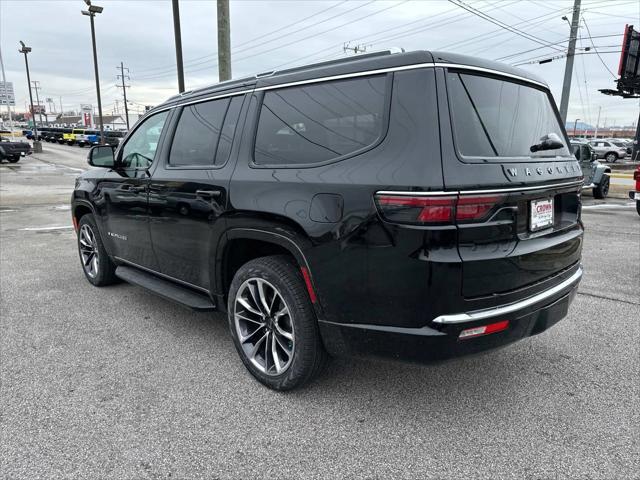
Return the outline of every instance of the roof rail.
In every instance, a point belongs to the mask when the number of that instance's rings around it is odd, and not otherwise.
[[[273,73],[283,74],[284,73],[291,73],[319,67],[334,65],[351,62],[355,60],[367,59],[369,58],[394,54],[404,52],[401,48],[400,52],[396,51],[386,50],[356,55],[312,64],[306,64],[301,66],[289,68],[284,70],[279,70]]]

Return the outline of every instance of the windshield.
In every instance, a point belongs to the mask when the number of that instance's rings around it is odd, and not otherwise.
[[[564,134],[558,121],[548,93],[541,89],[506,80],[466,73],[448,72],[448,84],[454,130],[457,147],[461,155],[472,157],[527,157],[536,158],[566,156],[570,154],[564,140]],[[552,133],[556,135],[562,140],[562,147],[531,152],[531,147],[540,143],[541,138]]]

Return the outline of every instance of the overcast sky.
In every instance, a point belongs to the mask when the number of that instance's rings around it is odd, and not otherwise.
[[[370,51],[400,46],[406,50],[429,49],[468,54],[512,64],[561,55],[569,36],[569,25],[560,17],[571,14],[574,0],[464,0],[464,4],[523,32],[527,38],[502,28],[447,1],[433,0],[381,1],[375,0],[257,1],[231,0],[232,69],[234,78],[285,67],[346,56],[342,45],[363,45]],[[79,13],[85,6],[81,0],[50,1],[0,0],[0,41],[7,79],[14,82],[17,111],[24,111],[28,96],[23,56],[17,52],[20,39],[33,48],[29,58],[32,79],[41,81],[40,99],[53,98],[59,111],[60,96],[65,110],[78,109],[80,103],[96,104],[89,19]],[[128,97],[138,105],[155,105],[177,92],[171,1],[96,1],[105,11],[96,17],[96,31],[104,113],[112,113],[116,99],[121,102],[121,89],[115,88],[117,68],[121,60],[130,70]],[[600,124],[632,125],[637,120],[640,103],[636,100],[605,96],[597,89],[614,87],[612,71],[616,76],[623,30],[626,22],[640,28],[640,0],[583,0],[579,48],[596,45],[601,57],[590,52],[576,57],[568,120],[579,118],[591,124],[596,122],[598,107],[602,108]],[[217,82],[216,0],[180,0],[180,9],[187,89]],[[545,64],[526,64],[521,67],[537,74],[548,82],[559,105],[565,61],[562,57]]]

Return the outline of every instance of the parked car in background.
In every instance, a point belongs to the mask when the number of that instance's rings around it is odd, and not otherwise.
[[[597,154],[589,143],[572,141],[571,144],[572,151],[580,163],[581,168],[584,176],[584,182],[583,189],[592,189],[593,196],[598,199],[602,199],[606,198],[609,192],[611,167],[601,164],[597,159]]]
[[[150,111],[114,150],[111,146],[92,146],[88,162],[95,167],[78,176],[71,207],[82,271],[91,285],[104,286],[120,278],[195,309],[227,311],[230,333],[242,362],[256,379],[274,390],[288,390],[302,385],[317,375],[329,355],[368,355],[419,362],[431,362],[494,349],[544,331],[565,317],[580,283],[583,228],[580,213],[583,174],[570,146],[548,86],[529,72],[470,56],[419,51],[363,55],[224,83],[178,95]]]
[[[85,129],[82,134],[76,134],[76,142],[78,146],[82,148],[86,146],[91,146],[99,143],[98,138],[99,140],[99,130]]]
[[[635,189],[629,192],[629,196],[631,200],[635,200],[637,213],[640,215],[640,166],[638,166],[634,172],[633,176],[635,183]]]
[[[6,160],[12,163],[16,163],[20,160],[22,156],[31,155],[33,152],[31,144],[23,141],[12,141],[5,137],[0,137],[0,160]]]
[[[603,158],[606,162],[611,163],[615,163],[619,159],[623,159],[627,155],[627,151],[626,146],[620,147],[616,145],[610,141],[606,140],[593,140],[588,143],[594,148],[594,149],[598,156],[598,158]]]
[[[623,139],[622,139],[611,138],[606,140],[608,141],[615,146],[625,150],[627,154],[631,154],[631,146],[628,141],[627,141]]]

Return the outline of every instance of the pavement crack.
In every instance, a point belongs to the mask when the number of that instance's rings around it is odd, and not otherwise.
[[[602,299],[614,301],[632,305],[640,306],[640,303],[635,302],[618,298],[605,296],[582,291],[578,291],[578,295],[582,295],[600,299]]]

